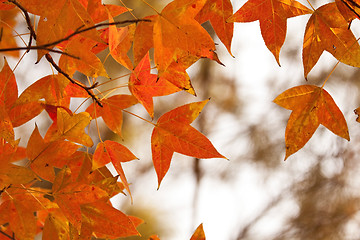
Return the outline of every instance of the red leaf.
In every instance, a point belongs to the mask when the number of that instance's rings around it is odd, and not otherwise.
[[[135,69],[131,75],[129,81],[129,89],[131,92],[139,101],[145,108],[149,114],[152,119],[154,117],[153,102],[153,97],[158,96],[162,96],[171,94],[181,90],[172,84],[168,81],[163,78],[158,79],[157,75],[149,73],[151,69],[150,64],[149,54],[147,53]]]
[[[169,169],[173,153],[176,152],[186,155],[198,158],[226,158],[218,152],[207,138],[193,127],[188,124],[192,123],[195,120],[208,100],[187,104],[172,110],[166,113],[160,117],[152,133],[151,142],[153,161],[158,178],[158,188],[163,178]]]

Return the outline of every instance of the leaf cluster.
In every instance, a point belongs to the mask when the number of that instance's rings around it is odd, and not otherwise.
[[[190,125],[198,116],[209,100],[189,103],[166,112],[155,123],[153,98],[185,91],[191,94],[196,94],[186,70],[201,58],[208,58],[222,65],[217,55],[214,41],[201,24],[208,21],[231,56],[234,22],[244,22],[259,21],[264,42],[280,66],[280,51],[286,36],[287,18],[308,14],[312,14],[306,26],[303,48],[303,62],[305,79],[315,65],[324,50],[330,52],[338,61],[359,68],[360,48],[350,28],[351,21],[359,17],[357,5],[347,0],[339,0],[311,10],[295,0],[248,0],[234,15],[231,0],[173,0],[160,11],[153,8],[155,14],[139,19],[132,15],[134,19],[118,22],[113,19],[118,15],[131,12],[126,6],[106,5],[99,0],[62,0],[46,2],[39,0],[1,0],[0,5],[0,52],[22,60],[19,56],[33,50],[38,52],[36,62],[47,61],[55,72],[35,81],[19,95],[16,67],[10,67],[6,60],[0,74],[0,218],[1,234],[11,239],[33,239],[36,234],[42,231],[43,239],[90,239],[94,237],[111,239],[139,234],[135,228],[143,221],[135,217],[126,215],[112,206],[110,198],[120,193],[131,195],[130,187],[121,164],[138,159],[126,146],[111,140],[103,141],[99,133],[99,141],[92,155],[88,150],[95,144],[85,128],[101,117],[110,130],[121,137],[124,112],[154,125],[151,136],[151,148],[153,164],[158,178],[158,189],[170,167],[174,152],[197,158],[225,158],[215,148],[208,138]],[[299,86],[286,90],[273,101],[279,105],[292,111],[285,133],[286,149],[286,158],[302,148],[321,123],[338,136],[350,140],[345,118],[328,92],[324,88],[326,78],[322,86],[308,85]],[[107,49],[114,60],[129,72],[126,84],[101,92],[98,87],[114,81],[108,75],[103,63],[96,55]],[[52,122],[43,138],[36,125],[25,147],[21,147],[14,130],[37,116],[45,110]],[[22,34],[14,34],[15,18],[21,12],[28,29],[28,41],[23,40]],[[70,101],[74,98],[92,99],[92,103],[82,112],[72,108]],[[127,109],[136,104],[143,105],[151,121]],[[201,224],[190,240],[205,239]],[[75,72],[83,73],[88,79],[87,85],[75,79]],[[128,94],[116,94],[117,90],[124,86],[128,88]],[[51,188],[41,188],[36,184],[45,181],[50,184]],[[107,164],[113,165],[118,175],[111,174]],[[58,61],[53,60],[52,54],[61,54]],[[16,38],[22,39],[24,46],[18,46]],[[19,165],[18,161],[26,159],[26,165]],[[154,69],[149,57],[153,56]],[[160,239],[154,235],[149,239]]]

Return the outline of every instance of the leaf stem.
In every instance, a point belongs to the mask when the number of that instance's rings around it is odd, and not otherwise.
[[[120,2],[123,6],[123,7],[127,8],[129,13],[131,14],[129,15],[132,15],[134,19],[139,19],[130,11],[129,10],[129,9],[124,3],[122,0],[119,0]]]
[[[135,114],[129,111],[123,109],[122,111],[123,111],[140,119],[153,125],[156,126],[156,124],[150,121]]]
[[[338,65],[340,62],[341,61],[337,61],[337,62],[334,66],[330,72],[327,76],[325,80],[324,81],[324,82],[321,87],[322,90],[327,81],[335,70]]]
[[[314,8],[309,0],[307,0],[308,4],[309,4],[313,11],[315,11],[315,8]]]
[[[142,2],[148,6],[159,15],[161,15],[161,13],[157,11],[154,7],[144,0],[141,0]]]

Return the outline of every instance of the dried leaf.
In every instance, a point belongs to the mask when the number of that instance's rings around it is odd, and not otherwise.
[[[321,124],[337,135],[345,139],[350,140],[346,121],[342,113],[328,92],[321,88],[313,85],[302,85],[287,90],[274,99],[274,102],[280,106],[290,110],[292,110],[286,129],[285,135],[286,153],[285,160],[304,146],[309,140],[319,126]]]
[[[318,8],[311,16],[306,26],[303,47],[303,56],[304,74],[306,78],[308,74],[317,62],[324,50],[328,51],[330,53],[338,60],[351,66],[360,67],[360,46],[350,29],[348,29],[348,24],[339,11],[335,3],[329,3]]]

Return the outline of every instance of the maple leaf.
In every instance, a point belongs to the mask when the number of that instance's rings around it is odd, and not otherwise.
[[[234,24],[226,21],[233,13],[233,9],[230,0],[207,0],[206,3],[199,13],[197,14],[195,18],[199,23],[203,23],[209,20],[217,35],[222,42],[225,46],[231,55],[231,45],[233,34],[233,30]]]
[[[131,47],[132,42],[134,37],[135,29],[135,24],[132,24],[126,27],[118,28],[115,25],[109,26],[109,47],[110,53],[115,60],[122,65],[128,69],[133,69],[133,65],[130,59],[127,54],[127,53]],[[109,13],[109,23],[113,23],[114,22],[112,17]]]
[[[81,205],[83,204],[95,202],[100,200],[105,201],[109,200],[109,195],[103,190],[95,185],[83,184],[71,181],[71,172],[69,168],[65,167],[57,174],[52,189],[53,194],[55,201],[58,205],[71,224],[73,224],[76,229],[80,230],[82,220]]]
[[[13,31],[16,23],[15,17],[16,17],[18,13],[18,9],[10,9],[14,7],[15,6],[11,4],[1,3],[0,8],[0,24],[1,34],[0,49],[7,48],[14,48],[18,47],[18,46],[15,39],[13,35]],[[19,56],[19,51],[11,51],[5,53],[9,55],[18,58]]]
[[[358,108],[354,110],[354,112],[357,116],[358,114],[358,117],[356,119],[357,122],[360,122],[360,115],[359,115],[360,111],[360,107],[358,107]]]
[[[216,48],[212,39],[205,29],[194,19],[195,15],[199,12],[205,3],[205,0],[194,0],[190,1],[176,0],[167,5],[157,17],[154,22],[153,32],[154,54],[155,62],[160,75],[172,62],[177,61],[177,59],[191,56],[198,59],[202,57],[212,59],[219,62],[218,58],[215,52]]]
[[[267,47],[273,54],[273,55],[280,66],[279,56],[281,48],[285,40],[287,28],[287,18],[288,18],[311,13],[312,11],[295,0],[249,0],[232,16],[226,22],[250,22],[259,20],[261,32],[262,36]]]
[[[4,138],[7,141],[13,144],[15,136],[13,126],[11,120],[6,111],[4,105],[0,103],[0,138]]]
[[[36,232],[36,219],[33,212],[28,210],[28,208],[24,205],[27,204],[22,202],[15,199],[11,199],[4,202],[0,205],[0,225],[7,223],[9,223],[11,229],[17,237],[18,239],[22,239],[29,240],[34,239]]]
[[[13,125],[10,117],[9,116],[9,112],[11,108],[14,104],[17,98],[18,92],[16,80],[13,72],[9,66],[7,62],[6,58],[4,58],[4,65],[0,73],[0,131],[0,138],[5,138],[9,142],[14,143],[14,134]]]
[[[52,4],[43,4],[43,0],[34,0],[30,1],[26,0],[17,0],[28,12],[41,16],[38,24],[36,41],[38,46],[49,44],[62,39],[69,34],[69,32],[78,30],[84,28],[94,26],[94,22],[82,4],[77,0],[61,0],[52,2]],[[93,30],[87,31],[81,34],[81,35],[101,42],[98,32],[94,29]],[[38,52],[38,61],[48,52],[40,49]]]
[[[43,102],[39,99],[44,99],[48,102],[52,104],[63,104],[66,102],[64,99],[66,95],[63,92],[69,81],[63,77],[58,75],[49,75],[40,79],[31,85],[23,91],[21,95],[17,99],[17,90],[16,86],[12,87],[12,91],[8,91],[8,93],[13,95],[12,100],[10,100],[14,103],[7,103],[10,108],[8,114],[12,124],[14,128],[27,122],[38,115],[43,111],[44,107]]]
[[[2,196],[2,202],[0,206],[0,225],[5,223],[9,223],[11,229],[17,237],[19,239],[34,239],[36,232],[36,212],[40,210],[54,207],[54,204],[47,199],[43,197],[45,190],[40,193],[38,188],[28,188],[28,186],[20,185],[13,185],[7,188],[5,193]]]
[[[148,52],[137,66],[131,75],[129,81],[129,88],[130,92],[134,95],[145,108],[149,114],[152,119],[154,117],[153,100],[152,98],[156,96],[162,96],[171,94],[180,91],[180,89],[164,79],[165,78],[158,78],[158,76],[150,73],[151,68],[150,63],[149,55]]]
[[[353,34],[348,28],[348,24],[339,11],[335,3],[329,3],[318,8],[311,16],[306,26],[303,47],[303,61],[305,78],[317,62],[324,50],[328,51],[330,53],[338,60],[343,63],[360,68],[360,46]]]
[[[356,18],[360,19],[360,7],[359,3],[355,0],[335,0],[335,2],[337,6],[338,9],[345,19],[349,24],[349,28],[352,20]]]
[[[172,84],[180,89],[185,91],[195,96],[196,96],[195,90],[194,89],[190,80],[190,78],[186,71],[186,69],[192,65],[193,63],[197,61],[197,58],[194,58],[190,57],[188,58],[178,59],[178,61],[177,62],[173,62],[167,67],[165,68],[161,74],[160,79],[163,79],[170,82]]]
[[[30,166],[33,170],[37,174],[44,179],[52,182],[55,178],[55,175],[53,167],[62,168],[66,163],[66,158],[72,155],[79,147],[79,146],[71,142],[62,140],[50,141],[51,142],[46,141],[42,138],[40,134],[37,125],[35,128],[29,139],[26,151],[27,156],[30,162]]]
[[[33,102],[37,102],[41,99],[45,99],[47,104],[57,104],[62,105],[62,100],[66,97],[65,90],[70,81],[61,75],[48,75],[40,79],[35,82],[23,91],[19,98],[16,102],[16,105],[21,105],[27,103]]]
[[[102,4],[102,0],[80,0],[81,3],[87,11],[95,23],[98,23],[104,21],[108,19],[108,13],[112,14],[110,15],[112,16],[116,16],[128,11],[130,11],[130,9],[121,6],[106,4]]]
[[[205,234],[203,228],[203,224],[201,223],[197,228],[192,236],[190,240],[206,240]]]
[[[98,57],[90,50],[98,43],[91,39],[87,39],[79,35],[70,40],[64,49],[64,52],[68,53],[79,58],[79,59],[65,55],[61,55],[59,62],[59,67],[65,72],[71,76],[77,71],[81,72],[87,76],[97,78],[95,77],[101,76],[108,77],[105,69],[102,63]]]
[[[103,107],[100,107],[94,103],[89,106],[86,110],[90,114],[93,119],[100,117],[102,117],[107,126],[114,132],[120,136],[121,136],[121,128],[123,120],[122,117],[122,110],[131,106],[139,102],[137,100],[133,95],[115,95],[108,98],[101,100]]]
[[[151,140],[152,155],[154,167],[158,177],[158,188],[163,178],[169,169],[173,153],[176,152],[189,156],[200,158],[226,158],[217,151],[209,140],[202,134],[190,125],[197,117],[200,113],[202,109],[209,100],[187,104],[174,109],[166,113],[159,118],[152,133]]]
[[[134,35],[133,44],[133,49],[134,63],[137,67],[138,64],[148,52],[154,45],[153,40],[153,32],[154,22],[157,17],[156,15],[151,15],[153,16],[148,16],[143,19],[150,20],[148,21],[143,21],[137,24]]]
[[[147,239],[150,240],[159,240],[161,239],[157,236],[159,235],[152,235]]]
[[[82,220],[82,224],[81,231],[94,232],[95,234],[99,234],[104,235],[111,238],[116,237],[140,236],[133,223],[131,219],[125,214],[102,201],[98,201],[93,203],[85,204],[81,205]]]
[[[16,103],[10,111],[9,113],[9,117],[14,128],[22,125],[35,117],[41,113],[44,109],[44,108],[40,101],[37,101],[33,102]]]
[[[62,239],[68,239],[69,237],[69,227],[68,229],[69,222],[59,209],[53,209],[47,216],[44,222],[42,237],[43,240]]]
[[[15,76],[13,72],[9,66],[7,61],[5,57],[4,59],[4,65],[0,73],[0,103],[3,103],[5,108],[6,112],[10,112],[9,111],[17,99],[18,95],[17,83],[16,82]]]
[[[286,153],[285,160],[304,146],[309,140],[319,126],[321,124],[337,135],[345,139],[350,140],[346,120],[329,93],[322,88],[312,85],[304,85],[300,86],[294,87],[287,90],[274,99],[274,102],[280,106],[292,111],[286,128],[285,135]]]
[[[70,110],[66,110],[60,107],[57,110],[57,116],[56,120],[53,124],[53,127],[46,133],[45,139],[50,141],[62,138],[65,138],[69,140],[74,142],[79,143],[90,148],[93,144],[93,142],[89,135],[86,134],[84,130],[85,127],[88,126],[91,120],[90,114],[86,112],[81,112],[77,114],[72,114]]]
[[[120,177],[124,185],[126,190],[128,191],[131,197],[131,191],[130,193],[129,185],[125,176],[125,174],[121,165],[121,162],[127,162],[138,158],[131,152],[131,151],[121,144],[110,140],[107,140],[98,144],[93,157],[93,170],[104,166],[108,163],[112,162],[112,163]]]
[[[12,145],[9,143],[5,143],[4,139],[0,139],[0,189],[3,189],[10,185],[19,184],[25,184],[36,179],[35,173],[28,168],[12,164],[14,162],[24,159],[26,156],[25,148],[17,146],[18,141],[15,142],[17,143]]]

